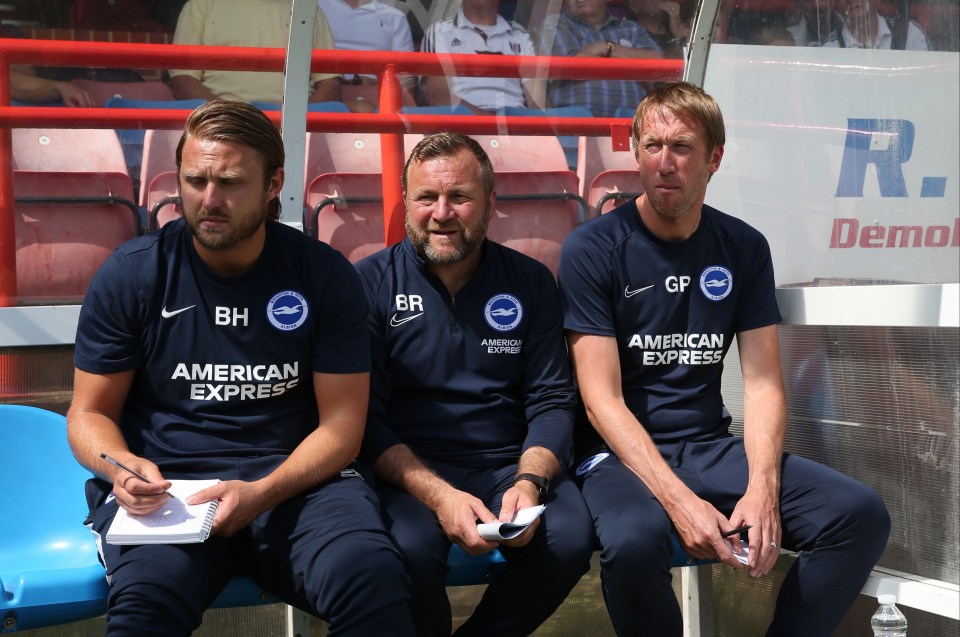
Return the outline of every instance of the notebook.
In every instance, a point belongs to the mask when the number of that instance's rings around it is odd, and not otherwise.
[[[175,497],[170,499],[159,509],[149,514],[139,515],[130,514],[123,508],[119,509],[106,535],[106,543],[115,545],[138,544],[171,544],[204,542],[209,536],[218,506],[217,500],[196,505],[189,505],[184,501],[187,497],[203,489],[218,483],[217,479],[210,480],[170,480],[172,486],[167,490]]]

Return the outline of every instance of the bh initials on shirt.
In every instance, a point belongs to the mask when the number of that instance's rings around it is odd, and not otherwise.
[[[236,327],[237,326],[247,326],[249,317],[249,308],[235,308],[220,306],[215,306],[215,325],[223,325]]]

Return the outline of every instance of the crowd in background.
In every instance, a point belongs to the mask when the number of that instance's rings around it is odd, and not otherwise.
[[[318,16],[328,26],[327,37],[316,46],[356,49],[457,51],[447,41],[436,48],[438,30],[457,43],[464,39],[443,25],[473,30],[483,45],[473,50],[499,54],[577,55],[681,58],[690,35],[696,4],[693,0],[573,0],[531,1],[463,0],[457,3],[431,0],[318,0]],[[757,45],[936,50],[958,50],[956,4],[934,0],[910,3],[875,0],[780,0],[773,2],[740,1],[724,3],[713,41]],[[140,31],[172,34],[172,42],[184,41],[184,6],[189,7],[196,21],[197,7],[217,4],[203,0],[172,0],[149,2],[142,0],[78,0],[25,9],[19,15],[1,14],[4,37],[31,36],[20,25],[115,31]],[[534,107],[564,106],[576,99],[593,101],[595,91],[562,83],[538,87],[516,87],[502,81],[497,90],[507,98],[488,100],[486,111],[505,105]],[[59,82],[80,77],[110,81],[152,79],[129,69],[52,69],[20,67],[17,72]],[[63,88],[17,76],[14,81],[15,98],[21,85],[20,99],[32,101],[62,97]],[[405,78],[405,104],[436,105],[438,86]],[[373,77],[347,76],[339,81],[354,88],[344,90],[350,95],[363,94],[362,86],[374,84]],[[476,15],[477,7],[497,18],[486,24],[463,23],[464,16]],[[645,87],[617,97],[634,104]],[[67,95],[64,99],[85,106],[84,96]],[[288,4],[290,0],[255,0],[255,3]],[[598,105],[599,115],[611,115],[614,110]],[[440,92],[458,89],[448,83]],[[234,37],[249,37],[241,28]],[[322,90],[318,98],[333,95]],[[910,20],[901,16],[907,10]]]

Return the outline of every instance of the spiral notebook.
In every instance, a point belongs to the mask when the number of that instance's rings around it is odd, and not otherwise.
[[[203,489],[218,483],[217,479],[210,480],[170,480],[172,486],[167,490],[175,497],[168,500],[163,507],[147,515],[133,515],[120,507],[106,535],[106,543],[116,545],[139,544],[171,544],[204,542],[209,536],[219,502],[213,501],[195,505],[186,505],[185,498]]]

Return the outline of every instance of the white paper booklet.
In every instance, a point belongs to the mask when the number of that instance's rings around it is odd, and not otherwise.
[[[486,540],[496,541],[509,540],[514,538],[521,534],[531,523],[539,517],[545,508],[545,505],[540,505],[521,509],[515,512],[513,519],[509,522],[501,522],[481,523],[477,525],[479,534]]]
[[[106,535],[106,543],[115,545],[136,544],[171,544],[204,542],[209,536],[219,503],[215,501],[194,505],[186,504],[185,499],[192,494],[218,483],[217,478],[208,480],[170,480],[171,486],[168,491],[175,497],[168,500],[163,507],[147,515],[133,515],[120,507]]]

